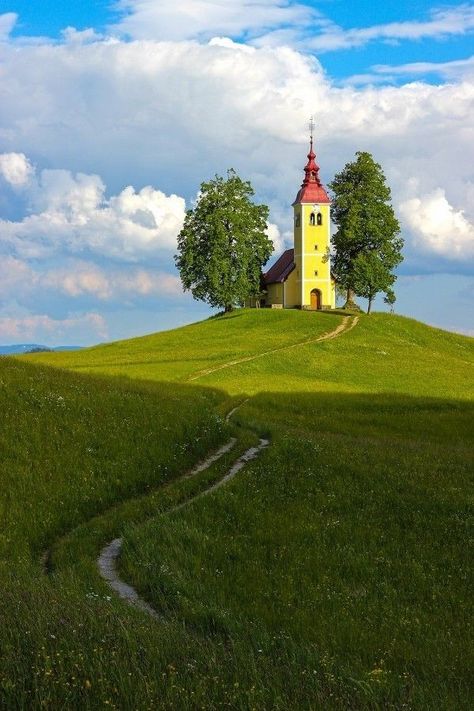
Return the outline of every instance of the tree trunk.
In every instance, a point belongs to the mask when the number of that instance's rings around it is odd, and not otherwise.
[[[369,297],[368,303],[367,314],[370,314],[371,312],[371,310],[373,299],[372,295],[371,297]]]
[[[343,308],[353,310],[360,311],[359,307],[355,301],[355,293],[352,288],[347,288],[346,302]]]
[[[232,304],[229,304],[225,305],[225,313],[229,313],[233,311],[233,307],[234,308]]]

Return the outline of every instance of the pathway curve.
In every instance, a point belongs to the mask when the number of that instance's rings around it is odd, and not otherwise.
[[[119,597],[155,618],[163,620],[156,610],[139,595],[135,588],[121,579],[117,570],[117,562],[123,547],[123,537],[118,537],[103,548],[97,562],[100,574]],[[222,369],[257,359],[276,352],[283,351],[309,344],[333,339],[351,330],[358,324],[359,317],[345,316],[342,321],[334,330],[317,337],[293,344],[277,348],[261,353],[232,361],[201,372],[188,380],[194,380]],[[169,510],[164,515],[178,511],[223,486],[230,480],[250,461],[256,459],[262,450],[269,446],[269,439],[260,438],[258,446],[250,448],[239,457],[225,475],[219,480],[203,491]],[[237,439],[233,438],[205,460],[194,467],[186,476],[194,476],[209,468],[213,463],[217,461],[235,445]],[[234,413],[247,402],[248,398],[241,402],[227,414],[226,421],[230,420]]]
[[[302,341],[292,344],[272,349],[264,352],[234,360],[209,369],[203,370],[188,379],[188,381],[193,381],[223,369],[258,359],[277,352],[284,351],[314,343],[321,342],[327,340],[331,340],[351,330],[358,324],[359,317],[344,316],[342,321],[335,329],[320,336]]]
[[[162,619],[155,609],[144,600],[133,587],[121,579],[117,570],[117,561],[123,546],[123,538],[119,537],[104,547],[98,559],[99,572],[109,585],[123,600],[156,618]],[[228,471],[225,476],[200,493],[167,511],[166,514],[175,512],[187,506],[193,502],[211,493],[224,485],[230,480],[244,467],[246,463],[256,458],[265,447],[269,446],[269,440],[261,438],[258,446],[250,448],[239,457]],[[208,468],[234,446],[236,440],[232,439],[212,455],[204,462],[195,467],[187,476],[193,476]]]

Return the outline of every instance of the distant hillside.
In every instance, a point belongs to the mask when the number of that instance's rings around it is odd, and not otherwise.
[[[10,355],[37,352],[51,352],[72,351],[79,350],[83,347],[77,346],[67,346],[51,347],[39,344],[14,344],[12,345],[0,345],[0,355]]]

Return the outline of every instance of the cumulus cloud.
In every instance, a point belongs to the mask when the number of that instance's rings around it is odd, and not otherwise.
[[[14,342],[54,340],[55,342],[69,338],[72,332],[79,339],[84,332],[90,338],[91,333],[100,338],[108,338],[108,332],[104,318],[98,313],[92,312],[76,316],[74,315],[64,319],[54,319],[45,314],[30,315],[17,317],[0,315],[0,340]]]
[[[23,153],[5,153],[0,155],[0,176],[9,184],[14,188],[23,187],[29,182],[34,173],[34,168]]]
[[[450,260],[463,260],[474,257],[474,224],[467,219],[463,210],[456,210],[448,201],[444,190],[439,188],[428,194],[407,200],[401,204],[400,209],[402,215],[415,234],[417,243],[422,249],[431,250]]]
[[[27,156],[31,150],[37,163],[46,160],[56,168],[39,171],[28,193],[31,211],[21,220],[1,223],[1,232],[20,256],[38,257],[64,248],[81,258],[85,251],[117,260],[141,261],[161,249],[172,249],[184,215],[184,199],[194,196],[201,180],[233,166],[254,184],[259,199],[271,204],[271,220],[285,237],[291,230],[291,203],[299,183],[306,150],[305,128],[311,112],[317,115],[317,147],[323,180],[328,181],[358,149],[369,150],[384,167],[397,202],[428,194],[439,186],[446,191],[446,200],[463,206],[469,204],[471,164],[466,146],[472,141],[473,84],[468,78],[448,84],[432,85],[419,82],[397,87],[335,87],[314,59],[287,48],[254,48],[219,39],[206,46],[191,42],[113,42],[16,48],[4,52],[0,139],[6,147],[20,145]],[[131,181],[158,185],[163,189],[122,187]],[[417,175],[419,185],[407,191],[407,175]],[[104,182],[116,188],[113,197],[106,197]],[[75,171],[60,171],[65,164]]]
[[[271,223],[267,223],[267,234],[270,239],[273,243],[274,251],[277,254],[285,248],[285,244],[283,236],[282,236],[278,225]]]
[[[57,169],[46,169],[35,175],[30,163],[23,154],[9,153],[0,156],[0,170],[13,186],[23,185],[29,181],[29,214],[19,221],[0,220],[0,245],[7,245],[12,252],[22,257],[39,258],[66,251],[73,253],[89,252],[125,261],[136,261],[161,249],[173,249],[184,219],[185,209],[185,200],[175,195],[167,196],[162,192],[149,186],[137,191],[129,185],[117,195],[106,199],[104,184],[99,176],[80,173],[73,175],[70,171]]]

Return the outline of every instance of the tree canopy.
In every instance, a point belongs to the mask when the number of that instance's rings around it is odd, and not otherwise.
[[[332,238],[332,244],[335,251],[332,268],[338,282],[347,292],[347,301],[350,306],[353,293],[369,299],[368,313],[370,311],[373,299],[380,291],[393,296],[392,287],[396,279],[393,270],[403,259],[401,252],[403,240],[400,236],[400,226],[391,204],[391,193],[381,167],[368,152],[357,152],[355,161],[347,164],[334,178],[329,186],[334,194],[332,210],[332,218],[338,229]]]
[[[273,251],[273,244],[267,235],[267,222],[269,211],[267,206],[254,204],[251,200],[254,191],[249,181],[243,181],[231,168],[226,178],[216,175],[212,181],[202,183],[196,205],[193,209],[187,211],[183,227],[178,237],[178,249],[175,260],[185,290],[190,290],[194,298],[229,311],[236,305],[242,304],[248,297],[257,295],[260,291],[261,270]]]

